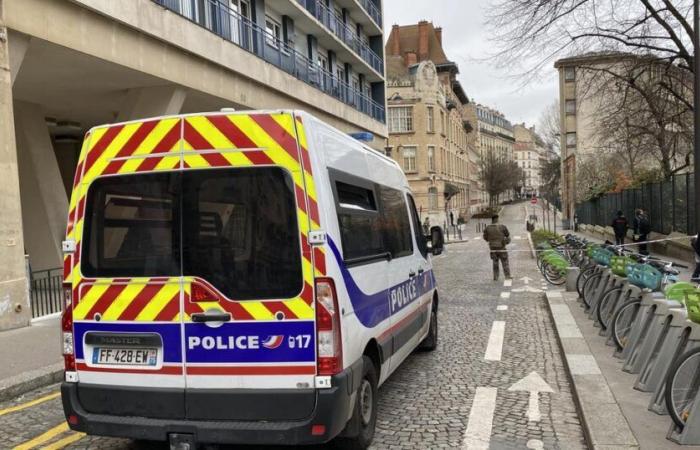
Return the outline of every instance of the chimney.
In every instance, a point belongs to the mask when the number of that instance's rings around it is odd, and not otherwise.
[[[428,22],[424,20],[418,23],[419,38],[418,45],[418,57],[421,62],[428,59],[429,50],[428,35]]]
[[[440,46],[442,46],[442,27],[436,27],[435,29],[435,33]]]
[[[392,36],[391,54],[395,56],[401,56],[400,45],[400,26],[396,24],[392,26],[391,38]]]
[[[417,59],[417,55],[415,52],[411,51],[407,52],[405,56],[405,60],[406,66],[410,67],[411,66],[417,64],[418,60]]]

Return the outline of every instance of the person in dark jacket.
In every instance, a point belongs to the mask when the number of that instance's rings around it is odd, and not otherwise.
[[[613,229],[616,241],[616,245],[624,245],[625,236],[629,227],[628,221],[621,210],[619,210],[611,225]]]
[[[506,247],[510,242],[510,233],[506,226],[498,223],[499,216],[495,214],[492,218],[492,223],[485,228],[483,232],[483,239],[487,241],[489,246],[491,259],[493,264],[493,273],[494,281],[499,280],[499,260],[503,268],[504,274],[506,279],[511,279],[508,255]]]
[[[634,232],[636,242],[642,242],[639,246],[639,253],[643,255],[649,255],[648,244],[645,243],[648,239],[649,234],[651,231],[649,218],[644,210],[640,208],[636,210],[633,222],[633,234]]]
[[[694,250],[695,254],[695,259],[696,265],[693,273],[691,277],[691,281],[696,282],[700,282],[700,242],[698,242],[698,234],[691,239],[691,245]]]

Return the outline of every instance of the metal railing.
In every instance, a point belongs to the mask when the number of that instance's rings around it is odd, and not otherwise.
[[[370,16],[379,27],[382,28],[382,17],[381,12],[377,6],[370,0],[358,0],[363,8]]]
[[[317,64],[285,42],[258,26],[249,19],[215,0],[205,0],[205,11],[196,11],[191,8],[181,8],[180,0],[151,0],[156,3],[182,16],[261,58],[310,85],[341,101],[380,122],[385,123],[385,110],[383,105],[378,103],[362,91],[354,88]]]
[[[343,22],[342,18],[338,16],[319,0],[296,0],[301,5],[329,30],[334,33],[337,37],[347,45],[366,62],[378,72],[383,73],[384,67],[382,59],[364,42],[360,38],[354,30]]]
[[[63,275],[63,268],[56,268],[54,269],[36,271],[31,273],[30,282],[31,306],[32,318],[45,316],[56,313],[61,312],[63,307],[63,293],[62,289]]]

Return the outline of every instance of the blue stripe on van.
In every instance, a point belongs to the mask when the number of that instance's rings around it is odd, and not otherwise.
[[[372,294],[366,294],[359,287],[353,278],[344,262],[336,245],[333,240],[329,238],[328,242],[342,275],[344,283],[354,309],[354,313],[365,327],[372,328],[405,308],[424,294],[433,290],[435,285],[435,280],[432,270],[428,270],[421,275],[411,278],[388,289]]]

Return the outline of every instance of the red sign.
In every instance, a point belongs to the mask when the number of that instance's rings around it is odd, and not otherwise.
[[[531,204],[537,204],[537,198],[535,197],[534,196],[531,200]]]

